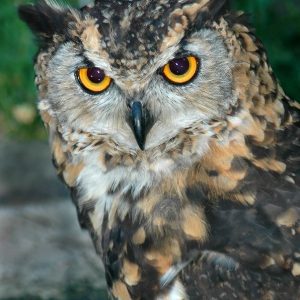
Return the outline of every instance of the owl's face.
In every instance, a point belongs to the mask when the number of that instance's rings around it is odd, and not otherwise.
[[[229,55],[223,40],[217,32],[205,25],[204,10],[208,7],[207,1],[199,1],[198,5],[185,1],[176,1],[171,5],[164,5],[157,1],[143,1],[115,3],[108,1],[96,1],[95,5],[78,11],[65,10],[52,5],[48,6],[48,10],[60,17],[60,21],[65,27],[47,35],[53,35],[46,51],[42,50],[37,63],[37,83],[40,89],[41,97],[40,109],[48,112],[65,136],[71,132],[78,132],[78,141],[83,140],[80,135],[89,136],[94,141],[100,137],[109,140],[112,147],[116,147],[125,153],[142,153],[151,155],[156,148],[163,147],[169,150],[184,142],[182,135],[193,137],[197,134],[197,141],[192,154],[205,152],[208,137],[214,134],[211,128],[213,123],[224,118],[230,106],[236,102],[236,96],[233,91],[232,70],[234,63]],[[42,4],[39,10],[45,10],[46,4]]]
[[[139,142],[132,125],[132,103],[137,102],[141,104],[143,134],[145,151],[170,141],[185,129],[196,128],[204,132],[209,122],[213,119],[220,119],[234,100],[232,89],[231,61],[220,37],[213,30],[206,29],[197,31],[174,45],[164,50],[150,60],[144,60],[137,69],[135,64],[131,67],[130,63],[138,64],[138,61],[129,61],[120,56],[120,66],[113,63],[116,59],[110,49],[105,47],[101,49],[102,37],[95,30],[96,36],[91,35],[87,38],[95,41],[83,43],[68,42],[61,45],[49,62],[48,69],[48,86],[47,99],[59,123],[63,126],[95,135],[107,135],[126,152],[139,151]],[[191,61],[188,66],[183,66],[185,73],[189,72],[192,63],[198,64],[193,78],[182,84],[172,83],[163,73],[164,66],[178,58],[181,64],[189,57],[196,58],[197,62]],[[77,71],[87,67],[89,72],[99,76],[100,86],[103,80],[101,72],[111,79],[111,83],[102,92],[92,92],[85,86],[93,78],[83,74],[79,79]],[[136,41],[138,47],[142,47],[143,43]],[[130,44],[124,46],[130,48]]]

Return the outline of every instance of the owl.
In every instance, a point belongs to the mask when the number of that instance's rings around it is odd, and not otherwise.
[[[58,173],[70,190],[82,228],[89,231],[96,250],[103,263],[110,297],[117,300],[278,299],[300,299],[300,125],[299,104],[287,97],[274,75],[263,46],[241,12],[230,12],[225,0],[100,0],[79,9],[61,6],[49,0],[19,7],[19,14],[37,37],[39,49],[35,62],[36,84],[39,96],[38,108],[49,133],[54,165]]]

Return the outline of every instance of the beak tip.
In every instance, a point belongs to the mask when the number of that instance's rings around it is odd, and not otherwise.
[[[145,146],[145,142],[144,137],[142,134],[135,134],[135,138],[138,145],[141,150],[144,150]]]
[[[138,143],[139,146],[142,151],[144,151],[145,150],[144,143],[140,144],[142,143]]]

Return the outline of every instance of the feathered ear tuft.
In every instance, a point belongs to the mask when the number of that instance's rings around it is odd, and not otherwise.
[[[19,6],[18,11],[20,19],[24,21],[38,38],[44,41],[48,40],[52,38],[54,34],[62,34],[66,31],[67,27],[68,20],[67,15],[70,10],[59,6],[60,5],[43,0],[34,5],[23,5]]]

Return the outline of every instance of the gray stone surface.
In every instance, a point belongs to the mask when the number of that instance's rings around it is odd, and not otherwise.
[[[51,156],[49,151],[49,147],[47,142],[32,141],[20,142],[4,139],[0,137],[0,204],[6,204],[10,205],[18,203],[22,204],[30,202],[43,202],[55,199],[58,197],[68,197],[68,192],[64,186],[56,177],[55,171],[51,162]]]
[[[97,258],[88,233],[81,230],[78,224],[75,208],[71,202],[65,189],[56,177],[55,173],[51,164],[47,143],[37,142],[30,142],[24,143],[0,139],[0,299],[6,299],[10,297],[20,298],[26,294],[40,297],[44,299],[52,298],[62,299],[64,292],[68,286],[75,285],[79,282],[87,282],[94,288],[100,288],[105,286],[102,270],[99,259]]]

